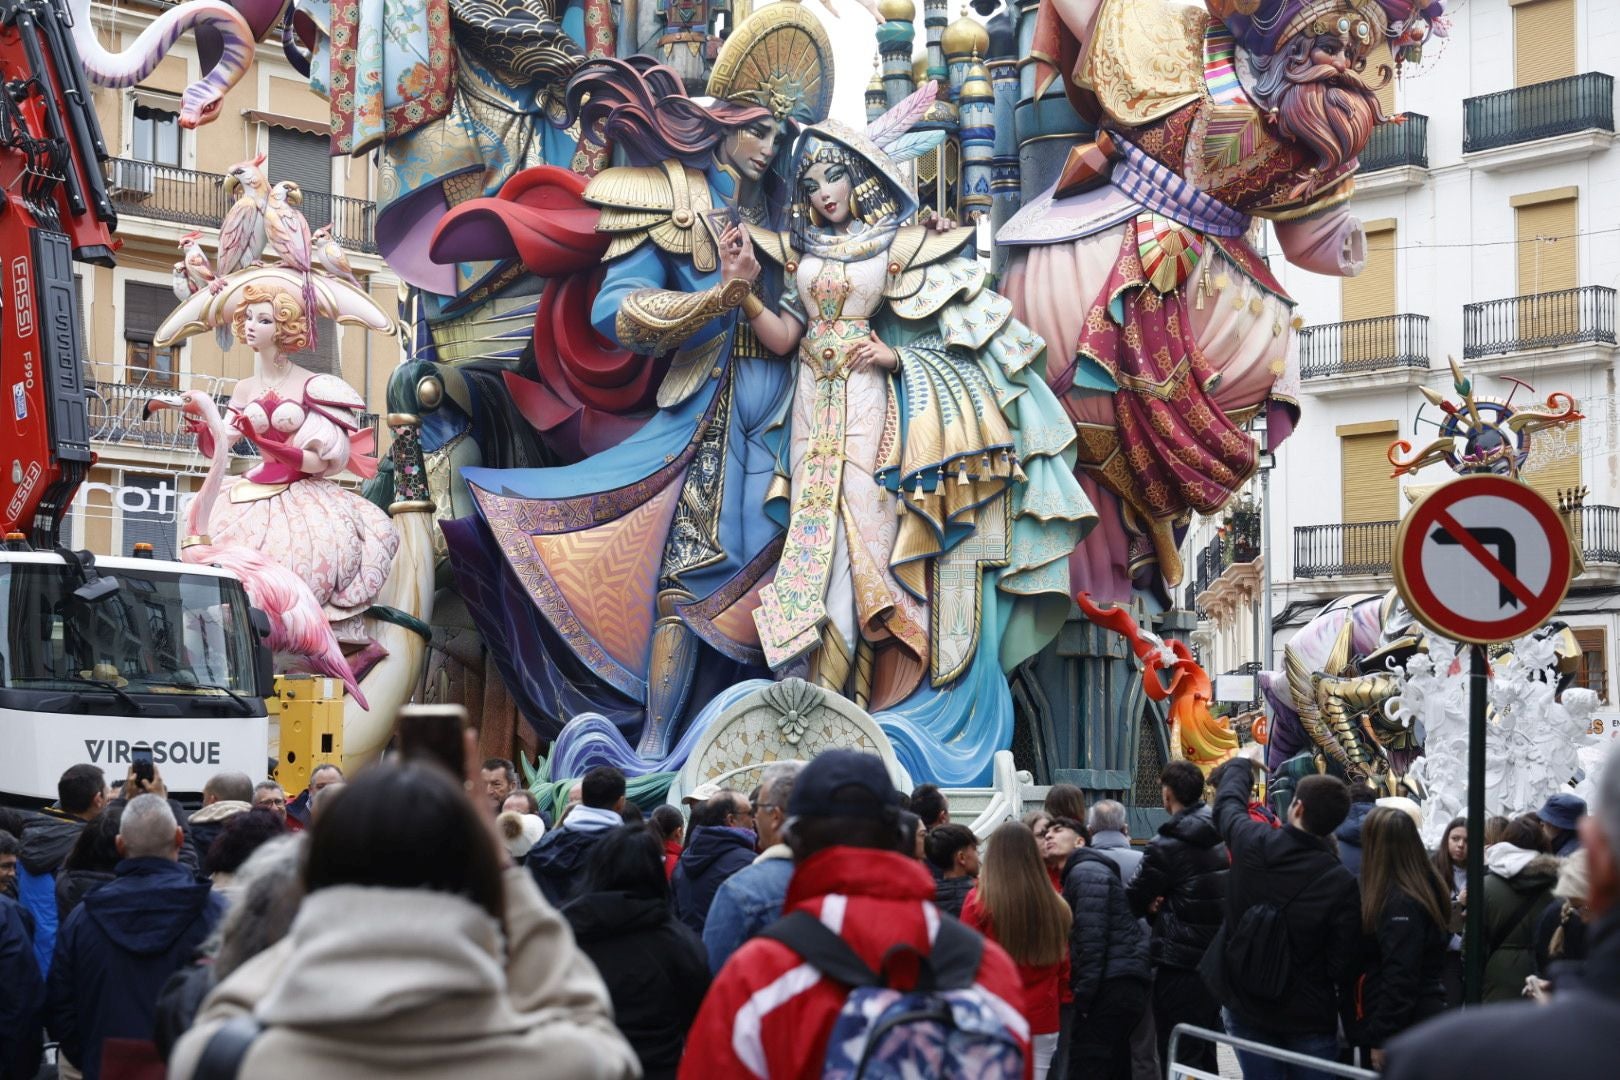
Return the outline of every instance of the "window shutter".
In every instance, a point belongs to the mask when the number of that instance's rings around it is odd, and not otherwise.
[[[1347,524],[1393,521],[1399,519],[1399,489],[1387,456],[1388,447],[1397,434],[1391,430],[1365,434],[1347,435],[1341,438],[1342,521]]]
[[[1520,296],[1575,288],[1578,284],[1578,243],[1575,235],[1578,230],[1578,198],[1560,198],[1519,206],[1515,209],[1517,241],[1518,283]]]
[[[329,138],[272,126],[269,130],[269,143],[266,163],[267,177],[272,184],[282,180],[292,180],[299,184],[304,200],[299,207],[313,230],[331,222],[332,161]]]
[[[1365,269],[1355,277],[1341,279],[1342,319],[1347,321],[1396,315],[1396,228],[1391,225],[1381,229],[1369,230],[1367,234],[1367,255]]]
[[[318,342],[314,349],[299,355],[296,359],[299,364],[317,373],[341,375],[337,346],[337,325],[334,320],[322,317],[318,321]]]
[[[131,281],[125,283],[124,296],[124,337],[126,341],[147,344],[153,343],[157,329],[167,315],[176,305],[176,300],[170,287]]]
[[[178,493],[168,477],[139,474],[125,474],[123,483],[127,487],[145,489],[153,493],[149,498],[147,511],[136,512],[125,508],[122,512],[124,550],[118,554],[128,555],[133,552],[135,542],[152,543],[154,559],[173,560],[177,558],[176,532]],[[171,493],[166,503],[160,503],[157,492],[166,486]]]
[[[1556,505],[1558,493],[1579,487],[1582,481],[1581,442],[1581,424],[1577,422],[1539,431],[1532,436],[1530,456],[1522,473],[1522,479]]]
[[[1572,632],[1575,638],[1579,652],[1577,672],[1573,685],[1595,691],[1601,703],[1609,703],[1606,640],[1606,631],[1602,628],[1573,628]]]
[[[1382,78],[1381,69],[1387,68],[1389,72],[1389,80],[1376,93],[1382,114],[1387,117],[1396,115],[1396,82],[1395,74],[1396,67],[1388,41],[1381,41],[1369,52],[1365,71],[1366,77],[1370,79]]]
[[[1514,47],[1515,85],[1521,87],[1577,75],[1575,44],[1575,0],[1530,0],[1514,7]]]

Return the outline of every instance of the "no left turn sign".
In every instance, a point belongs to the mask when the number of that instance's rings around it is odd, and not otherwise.
[[[1434,631],[1453,639],[1482,644],[1510,641],[1536,629],[1553,616],[1568,590],[1573,565],[1570,536],[1560,515],[1544,497],[1524,484],[1496,475],[1462,476],[1421,499],[1405,517],[1396,535],[1395,584],[1416,618]]]

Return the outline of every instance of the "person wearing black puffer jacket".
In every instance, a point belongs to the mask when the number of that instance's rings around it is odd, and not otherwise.
[[[1216,770],[1214,818],[1231,854],[1223,940],[1230,942],[1246,911],[1264,904],[1275,908],[1284,931],[1288,969],[1287,982],[1274,997],[1230,974],[1228,950],[1215,954],[1203,972],[1223,999],[1223,1022],[1231,1035],[1332,1061],[1338,1054],[1339,992],[1353,978],[1361,934],[1360,895],[1355,877],[1341,863],[1328,839],[1348,814],[1350,794],[1344,781],[1328,775],[1308,776],[1299,782],[1283,828],[1273,828],[1250,817],[1249,806],[1254,779],[1254,762],[1235,757]],[[1246,1077],[1272,1076],[1266,1061],[1239,1049],[1237,1056]]]
[[[607,833],[591,851],[584,893],[561,909],[572,928],[579,948],[595,963],[611,995],[615,1023],[635,1051],[647,1080],[674,1080],[689,1029],[708,990],[710,974],[702,941],[671,914],[668,883],[662,867],[662,841],[645,827],[627,826]]]
[[[1146,933],[1131,908],[1117,862],[1086,846],[1087,831],[1081,823],[1061,816],[1049,823],[1046,841],[1048,855],[1067,853],[1062,876],[1064,896],[1075,916],[1070,938],[1070,972],[1073,1005],[1068,1062],[1069,1080],[1131,1080],[1131,1035],[1147,1009],[1151,974]]]
[[[1196,970],[1223,921],[1229,861],[1227,851],[1203,796],[1205,780],[1202,770],[1188,761],[1171,762],[1160,775],[1163,804],[1172,815],[1146,847],[1140,868],[1126,888],[1134,913],[1151,917],[1150,953],[1154,968],[1152,1000],[1161,1063],[1169,1064],[1168,1039],[1176,1024],[1185,1023],[1220,1031],[1220,1007]],[[1213,1073],[1219,1070],[1214,1043],[1184,1039],[1178,1046],[1180,1062]]]

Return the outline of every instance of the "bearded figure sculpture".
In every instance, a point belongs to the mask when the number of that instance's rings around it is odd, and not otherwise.
[[[1120,602],[1139,589],[1158,594],[1161,604],[1183,577],[1177,543],[1193,512],[1217,513],[1257,468],[1261,447],[1247,430],[1264,413],[1267,449],[1275,449],[1297,422],[1297,327],[1292,302],[1251,243],[1260,218],[1271,222],[1287,260],[1314,272],[1353,277],[1364,265],[1364,233],[1349,208],[1358,156],[1383,116],[1375,92],[1443,26],[1441,3],[1424,0],[1207,0],[1207,10],[1156,0],[1044,0],[1032,47],[1039,93],[1059,77],[1076,112],[1096,129],[1094,141],[1073,147],[1056,183],[1009,220],[996,235],[1009,254],[1005,288],[1017,316],[1050,344],[1049,383],[1062,399],[1079,435],[1081,483],[1102,517],[1096,533],[1070,558],[1073,589]]]

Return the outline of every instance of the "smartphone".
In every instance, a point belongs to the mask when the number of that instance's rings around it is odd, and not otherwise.
[[[155,774],[153,749],[149,744],[137,743],[131,747],[131,762],[135,776],[144,784],[153,780]]]
[[[401,707],[398,720],[398,746],[403,759],[433,761],[445,767],[459,780],[466,777],[466,765],[462,733],[469,725],[469,714],[463,706],[450,704],[418,704]]]

